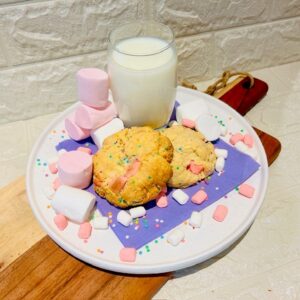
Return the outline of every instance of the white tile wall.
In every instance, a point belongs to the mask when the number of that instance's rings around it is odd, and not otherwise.
[[[165,23],[172,27],[177,37],[176,41],[179,57],[179,76],[201,80],[211,79],[220,74],[222,70],[232,67],[242,70],[252,70],[300,60],[300,0],[225,0],[221,1],[209,0],[205,1],[195,0],[184,1],[180,0],[95,0],[91,1],[79,0],[1,0],[0,5],[0,124],[29,118],[62,110],[76,99],[74,77],[75,71],[84,66],[104,67],[106,60],[106,41],[109,30],[118,24],[144,17],[149,17]]]

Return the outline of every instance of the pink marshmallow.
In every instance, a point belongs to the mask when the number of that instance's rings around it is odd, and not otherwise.
[[[124,187],[128,179],[126,176],[121,176],[119,177],[118,177],[114,179],[113,180],[110,185],[111,189],[116,192],[120,192]]]
[[[252,198],[254,194],[255,190],[255,188],[250,185],[243,183],[245,184],[240,185],[238,189],[239,193],[244,196],[248,198]]]
[[[213,214],[213,218],[217,221],[219,222],[223,222],[226,217],[228,213],[228,208],[226,206],[222,205],[218,205],[215,210]]]
[[[50,171],[52,174],[56,174],[58,171],[57,164],[55,163],[50,163],[52,164],[48,164],[50,165],[48,166]]]
[[[65,216],[61,214],[57,214],[54,218],[54,222],[59,230],[63,231],[67,226],[68,225],[68,221],[66,217]]]
[[[195,122],[193,120],[187,119],[182,119],[182,125],[184,126],[192,129],[195,128]]]
[[[251,135],[247,134],[243,136],[245,137],[243,139],[244,144],[245,144],[250,148],[252,148],[254,143],[254,141]]]
[[[200,190],[195,194],[193,195],[191,201],[192,199],[192,202],[196,204],[200,204],[208,199],[208,196],[205,191],[201,190]]]
[[[166,195],[161,192],[157,198],[156,201],[156,205],[161,208],[164,208],[168,206],[168,200]]]
[[[108,94],[109,85],[108,74],[104,71],[99,69],[93,68],[85,68],[78,71],[76,75],[77,83],[77,88],[79,101],[91,107],[102,108],[107,106]]]
[[[65,128],[68,134],[73,140],[77,141],[82,140],[90,136],[90,130],[79,127],[75,122],[75,116],[76,115],[72,114],[66,118],[65,121]]]
[[[114,104],[109,102],[105,108],[101,109],[96,109],[83,104],[79,105],[76,110],[75,113],[75,122],[79,127],[91,130],[99,127],[107,123],[117,116],[117,112]]]
[[[63,154],[59,157],[58,166],[58,174],[60,179],[63,184],[69,186],[78,188],[83,189],[89,186],[92,176],[92,156],[84,152],[80,151],[70,151]]]
[[[136,249],[134,248],[122,248],[120,251],[119,256],[121,261],[128,262],[134,262],[136,259]]]
[[[166,194],[168,190],[166,185],[164,186],[163,187],[161,191],[162,192],[165,194]]]
[[[231,139],[229,140],[232,145],[235,145],[237,142],[242,141],[243,141],[244,138],[242,134],[241,133],[237,133],[233,135],[229,138]]]
[[[61,186],[61,182],[59,178],[58,176],[57,179],[56,177],[52,183],[52,187],[55,191]]]
[[[191,161],[188,167],[188,170],[192,172],[192,173],[197,175],[201,173],[204,169],[205,168],[201,165],[196,164],[194,161]]]
[[[85,222],[85,223],[80,224],[80,227],[78,233],[78,237],[81,239],[87,239],[89,238],[91,234],[92,228],[91,224],[89,222]]]
[[[91,155],[92,154],[92,150],[90,148],[86,147],[79,147],[78,146],[77,151],[81,151]]]
[[[127,169],[125,176],[128,178],[134,176],[138,171],[140,167],[140,161],[136,159],[132,164],[131,163]]]

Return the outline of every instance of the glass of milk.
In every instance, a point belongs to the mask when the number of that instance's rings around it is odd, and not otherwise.
[[[147,21],[138,21],[118,27],[111,32],[109,38],[109,47],[108,70],[113,98],[118,110],[119,116],[123,121],[126,127],[133,126],[150,126],[153,128],[159,128],[167,123],[173,110],[175,99],[177,80],[176,74],[177,58],[174,42],[174,36],[172,30],[167,26],[159,23]]]

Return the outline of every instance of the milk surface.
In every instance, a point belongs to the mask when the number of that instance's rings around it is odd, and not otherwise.
[[[169,47],[167,42],[158,38],[148,37],[136,37],[123,40],[116,45],[109,55],[108,68],[110,83],[114,101],[118,109],[119,116],[127,126],[141,126],[148,125],[154,128],[162,127],[168,120],[170,116],[174,105],[176,90],[176,72],[177,58],[175,48]]]

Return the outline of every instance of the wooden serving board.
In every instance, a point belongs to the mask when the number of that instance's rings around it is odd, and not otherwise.
[[[151,299],[154,294],[172,277],[172,273],[156,275],[129,275],[119,274],[98,269],[78,260],[63,250],[50,239],[40,228],[32,213],[27,201],[24,176],[1,190],[0,197],[1,216],[0,221],[0,271],[0,299],[91,299]],[[254,128],[261,140],[267,156],[270,166],[280,153],[281,145],[277,139],[258,129]]]

